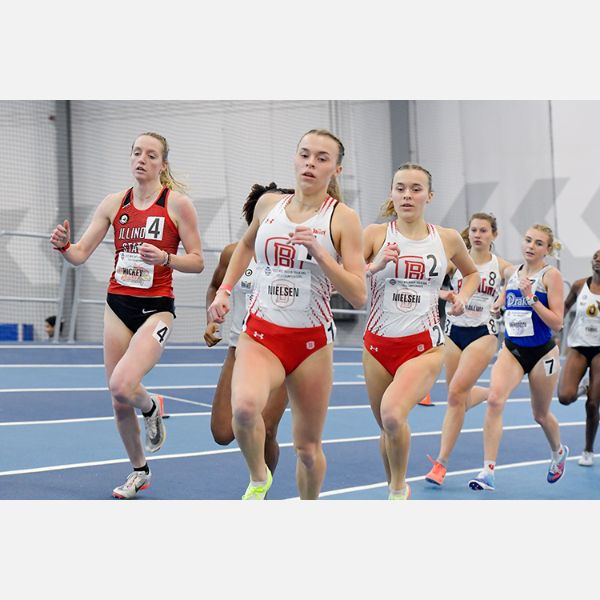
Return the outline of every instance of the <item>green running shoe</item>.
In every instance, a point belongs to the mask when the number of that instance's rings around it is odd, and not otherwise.
[[[243,495],[242,500],[264,500],[266,497],[268,491],[272,484],[272,475],[269,469],[267,467],[268,477],[267,482],[265,486],[260,486],[254,487],[251,482],[248,487],[245,494]]]

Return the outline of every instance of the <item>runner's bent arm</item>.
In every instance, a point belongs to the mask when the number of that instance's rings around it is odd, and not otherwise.
[[[343,204],[338,204],[332,220],[332,236],[338,252],[342,259],[341,266],[317,241],[311,228],[299,225],[289,239],[291,243],[304,245],[310,254],[317,262],[336,290],[356,309],[360,308],[367,302],[367,292],[365,272],[365,265],[363,257],[362,230],[357,213]]]
[[[200,236],[198,229],[196,211],[190,199],[183,195],[172,192],[169,196],[168,211],[170,216],[177,228],[179,237],[185,250],[185,254],[171,254],[169,268],[186,273],[201,273],[204,268],[204,261]],[[149,264],[163,265],[168,257],[166,252],[149,243],[144,243],[139,246],[141,251],[149,252],[144,259]]]
[[[65,260],[76,266],[84,264],[105,237],[112,222],[117,213],[124,194],[122,192],[108,195],[97,208],[90,224],[78,243],[70,244],[70,229],[68,221],[56,227],[51,237],[51,243],[58,249],[62,248],[69,244],[68,248],[62,253]]]
[[[466,247],[462,238],[458,232],[452,229],[438,228],[448,258],[460,272],[463,278],[462,286],[459,292],[448,301],[453,301],[453,306],[447,313],[451,315],[458,315],[464,313],[464,307],[472,295],[476,292],[480,282],[480,278],[477,268]]]
[[[224,339],[215,335],[220,331],[219,325],[212,320],[208,309],[214,300],[218,289],[222,283],[233,252],[237,244],[237,242],[225,247],[221,253],[217,267],[216,267],[206,293],[207,321],[207,325],[204,336],[204,339],[208,347],[212,347]]]

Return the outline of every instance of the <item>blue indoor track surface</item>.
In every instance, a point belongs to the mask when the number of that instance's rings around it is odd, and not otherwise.
[[[132,469],[115,427],[103,366],[102,347],[96,344],[0,343],[0,499],[113,500],[112,490],[123,483]],[[561,441],[571,449],[564,478],[554,485],[546,482],[551,450],[540,427],[533,420],[526,378],[512,395],[503,412],[504,432],[498,457],[495,492],[474,492],[467,482],[481,470],[483,462],[482,429],[486,403],[469,411],[451,459],[443,487],[433,486],[424,480],[432,465],[426,454],[437,457],[446,405],[446,387],[443,373],[431,392],[432,406],[416,406],[409,417],[412,441],[407,477],[412,489],[411,500],[567,500],[600,498],[600,461],[592,467],[580,467],[577,462],[584,446],[585,398],[566,408],[554,398],[551,410],[561,424]],[[239,500],[248,483],[248,468],[235,442],[225,448],[214,443],[210,430],[210,413],[214,392],[227,347],[208,348],[198,345],[173,345],[166,348],[159,363],[142,381],[149,391],[163,395],[167,440],[159,452],[147,457],[152,473],[151,487],[138,493],[135,500],[164,499]],[[323,437],[327,471],[320,498],[327,500],[386,500],[387,485],[379,451],[379,431],[368,402],[359,348],[336,348],[334,354],[334,385]],[[291,414],[286,410],[277,433],[281,452],[268,500],[298,499],[291,431]],[[479,381],[484,387],[489,380],[490,367]]]

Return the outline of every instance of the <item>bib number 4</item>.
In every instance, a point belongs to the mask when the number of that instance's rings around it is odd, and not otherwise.
[[[167,324],[160,320],[157,325],[152,335],[158,342],[163,349],[170,334],[170,330]]]
[[[164,223],[165,219],[164,217],[152,216],[147,219],[145,234],[145,239],[153,240],[154,241],[158,241],[163,239]]]

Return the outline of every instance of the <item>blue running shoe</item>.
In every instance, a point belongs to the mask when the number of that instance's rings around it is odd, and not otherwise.
[[[469,487],[474,490],[484,490],[493,491],[495,488],[495,480],[494,476],[490,473],[484,470],[482,470],[477,476],[477,477],[468,482]]]
[[[564,453],[562,459],[558,462],[552,461],[548,472],[547,479],[548,483],[554,483],[558,481],[563,476],[565,469],[566,460],[568,456],[569,450],[567,446],[563,444]]]

